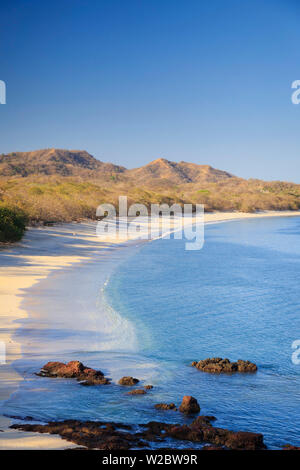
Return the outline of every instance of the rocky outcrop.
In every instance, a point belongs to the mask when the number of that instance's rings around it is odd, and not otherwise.
[[[135,389],[133,390],[128,392],[127,394],[130,395],[145,395],[147,393],[146,390],[142,389]]]
[[[257,368],[256,364],[252,363],[249,361],[245,361],[240,359],[236,362],[230,362],[230,360],[226,358],[224,359],[216,357],[218,358],[208,358],[203,360],[197,361],[192,362],[192,366],[196,367],[197,369],[205,372],[214,373],[233,373],[238,372],[242,373],[251,372],[256,372]]]
[[[177,411],[176,405],[173,403],[168,404],[166,403],[158,403],[160,404],[156,404],[154,407],[159,410],[172,410]]]
[[[104,377],[104,375],[101,371],[97,370],[84,366],[81,362],[77,361],[72,361],[66,364],[59,362],[49,362],[43,366],[43,367],[37,375],[43,377],[47,377],[54,378],[58,377],[65,378],[74,378],[79,381],[81,385],[102,385],[109,384],[110,380]]]
[[[153,385],[146,385],[143,387],[147,390],[149,390],[153,389]]]
[[[160,439],[169,438],[188,441],[196,443],[212,444],[214,446],[222,447],[225,451],[226,449],[239,450],[261,450],[266,448],[264,443],[262,434],[240,431],[236,432],[221,428],[213,427],[210,422],[216,418],[207,416],[200,416],[189,425],[175,425],[163,423],[151,422],[145,425],[147,429],[143,437],[148,440],[155,440],[159,437]]]
[[[191,396],[184,396],[181,404],[179,408],[179,411],[183,413],[190,414],[196,414],[200,412],[200,407],[196,399],[197,398],[195,398]]]
[[[283,450],[290,450],[288,451],[298,450],[299,452],[300,448],[299,446],[295,446],[290,444],[287,444],[283,446]]]
[[[51,422],[46,425],[34,425],[22,424],[10,426],[14,429],[17,429],[25,431],[34,432],[56,434],[60,435],[62,438],[81,446],[91,449],[108,450],[126,450],[132,447],[145,447],[145,443],[142,443],[140,439],[128,431],[132,427],[119,423],[90,422],[90,421],[83,422],[75,420],[67,420],[62,422]]]
[[[172,439],[177,440],[181,440],[206,445],[211,444],[215,450],[217,448],[237,450],[260,450],[266,448],[263,441],[263,435],[254,433],[239,431],[236,432],[221,428],[213,427],[211,423],[215,418],[210,416],[199,416],[189,425],[184,425],[155,422],[140,425],[140,429],[136,432],[131,426],[122,423],[106,422],[100,422],[69,420],[61,422],[51,422],[45,425],[35,424],[14,424],[11,428],[25,431],[34,432],[57,434],[63,438],[76,444],[88,448],[106,450],[125,449],[147,447],[151,442],[156,441],[163,442],[167,441],[168,448],[172,448]]]
[[[133,386],[140,382],[139,381],[139,380],[135,378],[129,376],[125,376],[121,378],[118,383],[123,386]]]

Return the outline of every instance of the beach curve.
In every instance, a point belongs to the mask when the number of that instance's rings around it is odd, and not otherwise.
[[[0,252],[1,265],[0,270],[0,279],[2,304],[0,338],[6,345],[6,364],[0,366],[1,373],[0,400],[5,400],[13,393],[22,377],[12,368],[12,363],[20,357],[21,351],[14,334],[19,327],[22,320],[28,316],[28,311],[24,310],[22,303],[25,294],[40,281],[46,278],[56,270],[66,270],[71,267],[92,260],[95,253],[104,252],[114,246],[114,240],[101,242],[96,237],[94,223],[85,223],[81,224],[69,224],[48,228],[30,229],[21,243],[7,248],[2,248]],[[0,436],[0,448],[12,448],[16,449],[29,448],[65,448],[69,445],[55,437],[34,435],[25,437],[21,431],[13,431],[8,428],[10,420],[2,416],[0,423],[0,428],[4,431]],[[205,215],[205,223],[214,223],[239,219],[281,216],[299,216],[300,212],[286,211],[281,212],[269,211],[260,213],[249,214],[239,213],[210,213]]]

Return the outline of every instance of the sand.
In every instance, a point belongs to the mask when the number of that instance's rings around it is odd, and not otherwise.
[[[300,211],[260,211],[262,212],[251,213],[229,212],[221,212],[205,213],[205,222],[214,222],[227,221],[239,219],[263,218],[268,217],[291,217],[300,216]]]
[[[126,245],[126,236],[119,240],[108,237],[97,239],[94,222],[78,224],[74,223],[51,227],[29,229],[21,242],[14,245],[0,247],[0,296],[1,300],[0,321],[0,342],[5,345],[6,353],[6,359],[4,364],[0,364],[0,402],[7,399],[17,388],[22,377],[18,375],[12,366],[13,362],[21,357],[20,345],[14,340],[14,333],[20,325],[20,321],[29,315],[22,305],[23,299],[28,290],[55,270],[66,270],[79,263],[89,262],[96,254],[110,256],[111,251],[120,248],[120,242]],[[0,416],[0,449],[62,449],[74,446],[58,437],[33,433],[25,433],[8,429],[12,421],[6,417]],[[233,212],[205,214],[205,223],[213,223],[241,219],[281,216],[281,217],[300,216],[300,212],[288,211],[277,212],[272,211],[250,214]]]
[[[1,300],[0,321],[0,342],[5,343],[6,355],[5,364],[0,364],[0,401],[6,400],[18,386],[18,382],[22,379],[13,368],[11,364],[21,356],[20,345],[14,341],[13,334],[19,326],[18,321],[29,315],[20,305],[27,290],[49,275],[53,270],[64,269],[77,263],[81,263],[91,259],[94,253],[109,247],[108,243],[100,243],[96,237],[94,224],[85,224],[69,224],[48,228],[33,228],[28,230],[22,242],[0,249],[0,296]],[[10,430],[11,420],[0,416],[0,433],[0,449],[17,449],[66,448],[74,445],[53,436],[43,436],[36,434]]]

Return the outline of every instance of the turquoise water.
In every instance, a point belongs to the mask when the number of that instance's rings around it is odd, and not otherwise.
[[[106,387],[87,388],[66,380],[41,379],[33,376],[33,371],[43,363],[42,358],[26,356],[15,365],[25,376],[25,381],[4,407],[6,413],[21,416],[31,416],[39,420],[73,418],[90,419],[108,419],[136,423],[152,420],[182,422],[190,420],[174,412],[164,412],[153,409],[154,404],[162,401],[180,403],[182,395],[193,395],[198,399],[202,413],[217,416],[217,426],[263,433],[268,446],[275,449],[286,443],[300,445],[300,366],[292,363],[292,342],[300,338],[300,300],[299,289],[300,267],[300,218],[276,218],[238,221],[206,226],[204,248],[200,251],[184,251],[184,240],[157,240],[134,251],[110,278],[105,290],[105,297],[110,307],[135,327],[135,347],[121,350],[74,351],[58,359],[79,359],[91,366],[100,368],[109,375],[123,376],[128,371],[155,387],[145,396],[131,397],[116,384]],[[213,356],[227,357],[232,360],[247,359],[256,363],[259,369],[256,374],[224,376],[201,373],[190,366],[190,362]],[[126,333],[119,330],[120,338]]]

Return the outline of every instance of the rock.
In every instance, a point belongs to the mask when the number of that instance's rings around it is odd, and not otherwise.
[[[175,439],[204,444],[211,444],[207,450],[212,450],[210,447],[237,450],[261,450],[266,448],[261,434],[239,431],[236,432],[221,428],[213,427],[211,423],[215,418],[210,416],[198,416],[191,424],[187,425],[171,424],[151,421],[147,424],[141,424],[137,431],[129,425],[121,423],[68,420],[61,422],[51,422],[45,425],[37,424],[14,424],[10,428],[31,432],[58,434],[63,438],[76,444],[90,449],[113,450],[119,449],[123,450],[149,446],[149,443],[156,441],[161,443],[166,441],[169,449],[176,447],[171,439]]]
[[[153,389],[153,385],[146,385],[143,387],[147,390]]]
[[[206,416],[200,415],[202,416],[198,416],[192,423],[194,427],[197,426],[206,425],[210,426],[212,421],[215,421],[216,419],[216,417],[214,416]]]
[[[195,414],[200,412],[200,407],[197,401],[194,397],[190,396],[184,396],[181,404],[179,408],[179,411],[183,413],[191,414]]]
[[[291,451],[296,450],[300,450],[300,447],[299,446],[295,446],[290,444],[287,444],[283,446],[283,450],[287,450]]]
[[[145,390],[141,389],[135,389],[127,393],[129,395],[143,395],[147,393]]]
[[[19,415],[15,415],[5,414],[5,413],[2,415],[11,419],[17,420],[28,421],[33,421],[34,419],[34,418],[30,416],[26,416],[24,417]]]
[[[230,362],[230,360],[226,358],[224,359],[216,357],[218,358],[209,358],[198,361],[200,362],[193,361],[191,365],[202,371],[212,373],[232,373],[239,372],[243,373],[248,372],[256,372],[257,368],[256,364],[252,363],[249,361],[245,361],[240,359],[236,362]]]
[[[204,445],[201,449],[203,451],[214,451],[223,450],[221,451],[225,450],[225,448],[221,446],[208,445]]]
[[[173,403],[168,404],[166,403],[160,403],[153,406],[157,409],[162,410],[172,410],[177,411],[176,405]]]
[[[138,379],[128,376],[125,376],[121,378],[118,383],[123,386],[131,386],[135,385],[140,382],[139,381]]]
[[[230,449],[239,450],[237,449],[254,450],[264,449],[265,447],[262,434],[255,434],[257,433],[238,431],[236,432],[221,428],[213,427],[210,423],[215,417],[199,417],[189,426],[191,431],[189,437],[191,438],[196,435],[196,436],[202,433],[203,437],[203,441],[219,446],[224,446]]]
[[[235,450],[260,450],[266,448],[263,441],[263,436],[260,434],[240,431],[236,432],[221,428],[215,428],[210,423],[211,417],[199,417],[189,425],[178,426],[180,425],[170,426],[166,433],[170,437],[177,439],[200,443],[203,442],[212,444],[215,446],[220,446]]]
[[[84,366],[81,362],[77,361],[71,361],[66,364],[59,362],[49,362],[45,365],[43,367],[40,372],[35,375],[43,377],[49,377],[54,378],[58,377],[65,378],[74,378],[79,381],[81,385],[98,385],[109,384],[110,380],[104,377],[104,374],[100,371]]]
[[[51,422],[46,425],[33,425],[21,424],[10,426],[14,429],[19,429],[24,431],[44,433],[57,434],[63,438],[78,445],[83,446],[89,449],[110,450],[127,450],[132,447],[143,447],[148,446],[132,433],[124,431],[132,429],[130,426],[119,423],[89,422],[91,421],[82,422],[75,420],[67,420],[62,422]]]
[[[231,449],[238,450],[240,449],[255,450],[261,449],[265,447],[263,443],[263,438],[262,434],[255,434],[257,433],[238,431],[239,432],[228,431],[224,444],[227,447]]]
[[[247,360],[248,361],[240,360],[240,358],[237,362],[238,368],[238,372],[256,372],[257,370],[257,365]]]

